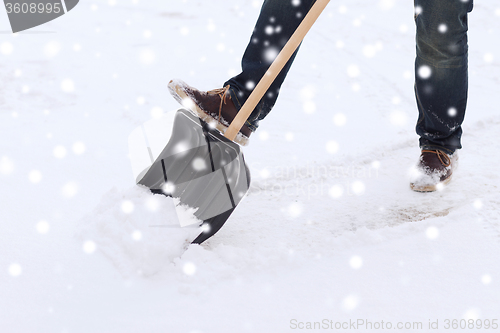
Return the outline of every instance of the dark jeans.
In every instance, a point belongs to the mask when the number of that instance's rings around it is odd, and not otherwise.
[[[248,98],[254,87],[261,79],[273,61],[273,54],[277,54],[283,47],[299,25],[304,17],[312,6],[315,0],[300,0],[298,5],[293,5],[297,1],[287,0],[265,0],[249,43],[242,59],[242,73],[226,82],[223,86],[230,85],[231,98],[235,102],[235,106],[240,109]],[[296,55],[297,50],[277,77],[245,124],[253,131],[256,130],[259,121],[265,118],[275,104],[282,84]]]
[[[464,119],[467,101],[468,77],[467,13],[473,9],[473,0],[464,1],[460,0],[415,0],[416,12],[415,18],[417,29],[417,55],[415,63],[415,91],[419,115],[415,132],[420,136],[420,146],[424,149],[440,149],[452,154],[457,149],[461,148],[462,123]]]
[[[464,119],[467,99],[468,78],[467,69],[467,13],[472,10],[474,0],[414,0],[416,8],[415,18],[417,29],[417,55],[415,65],[415,90],[419,115],[416,130],[420,138],[420,146],[424,149],[440,149],[450,153],[461,147],[460,139],[462,132],[461,125]],[[242,73],[226,82],[223,86],[230,85],[231,96],[239,110],[250,94],[255,84],[257,84],[272,62],[272,57],[268,57],[269,53],[274,54],[282,48],[298,26],[315,0],[305,0],[297,1],[298,5],[294,5],[295,1],[287,0],[265,0],[249,44],[242,59]],[[275,104],[282,84],[295,57],[295,53],[269,89],[249,118],[247,124],[254,132],[258,126],[258,122],[266,117]]]

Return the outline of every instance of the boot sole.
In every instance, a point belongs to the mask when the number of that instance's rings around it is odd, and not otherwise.
[[[429,192],[433,192],[437,191],[439,186],[444,186],[448,184],[451,180],[452,179],[452,175],[451,174],[448,178],[441,182],[437,184],[432,185],[420,186],[413,184],[415,183],[410,183],[410,187],[413,191],[418,192],[425,193]]]
[[[204,111],[193,101],[191,97],[184,92],[178,85],[172,81],[168,84],[168,88],[170,93],[178,103],[185,107],[195,115],[201,119],[209,124],[214,124],[216,129],[223,134],[224,134],[228,127],[215,119],[215,118],[208,114]],[[239,133],[233,141],[243,146],[247,146],[249,142],[249,138],[242,134],[243,133]],[[189,100],[193,102],[189,105],[185,105],[184,100]]]

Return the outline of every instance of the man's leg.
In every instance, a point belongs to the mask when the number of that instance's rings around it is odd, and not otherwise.
[[[417,35],[417,55],[415,63],[415,90],[419,116],[416,128],[417,133],[420,137],[420,145],[422,149],[439,149],[449,153],[461,148],[461,125],[464,119],[467,100],[468,76],[467,13],[472,10],[473,0],[415,0]]]
[[[242,59],[242,73],[224,83],[224,87],[229,84],[231,97],[238,110],[242,107],[255,86],[263,76],[276,56],[281,50],[299,25],[316,0],[265,0],[249,43]],[[273,107],[277,99],[280,88],[288,72],[297,52],[296,51],[271,86],[248,120],[247,124],[253,132],[258,127],[258,121],[263,120]]]
[[[415,63],[415,92],[419,115],[416,127],[416,131],[420,138],[420,145],[422,152],[419,163],[419,175],[410,183],[413,190],[426,192],[436,190],[439,183],[447,183],[451,178],[454,160],[453,154],[455,150],[461,148],[462,123],[464,119],[467,101],[468,75],[467,14],[472,10],[474,0],[415,0],[415,18],[417,30],[416,42],[417,46],[417,55]]]
[[[295,31],[316,0],[265,0],[249,43],[242,59],[242,73],[224,83],[224,88],[207,91],[200,91],[180,81],[175,80],[169,83],[169,89],[174,98],[190,109],[202,119],[215,125],[221,132],[225,131],[245,102],[255,87],[272,63],[275,58]],[[296,55],[296,51],[275,80],[241,129],[240,134],[234,141],[246,146],[250,134],[256,130],[259,121],[265,118],[276,102],[280,88]],[[185,103],[186,99],[194,103]]]

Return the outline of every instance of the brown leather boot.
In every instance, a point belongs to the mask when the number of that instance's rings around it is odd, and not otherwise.
[[[229,86],[205,92],[196,89],[179,80],[173,80],[169,82],[168,87],[171,94],[180,104],[187,108],[204,121],[215,126],[221,133],[225,133],[229,125],[236,116],[238,112],[233,102],[229,93]],[[249,138],[252,132],[249,127],[245,124],[241,129],[234,141],[244,146],[248,144]]]
[[[437,190],[451,181],[452,174],[456,166],[458,159],[457,153],[450,155],[440,150],[422,150],[419,162],[412,177],[410,185],[411,189],[418,192],[432,192]]]

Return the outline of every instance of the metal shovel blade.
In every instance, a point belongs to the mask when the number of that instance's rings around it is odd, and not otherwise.
[[[189,111],[181,108],[175,115],[172,134],[170,140],[152,165],[139,176],[137,183],[146,186],[154,193],[159,193],[179,199],[180,203],[196,209],[194,216],[203,222],[203,232],[192,242],[199,244],[206,240],[219,230],[247,192],[250,184],[250,174],[239,145],[229,140]]]

